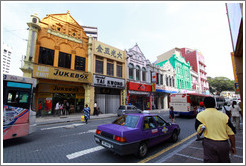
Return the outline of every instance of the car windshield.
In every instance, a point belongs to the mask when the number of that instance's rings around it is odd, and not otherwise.
[[[135,128],[138,122],[139,118],[139,116],[129,115],[123,115],[121,116],[114,121],[113,124],[121,125],[122,126],[126,126],[131,128]]]

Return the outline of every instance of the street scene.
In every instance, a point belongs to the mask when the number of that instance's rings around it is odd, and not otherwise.
[[[120,164],[129,163],[133,164],[188,163],[244,163],[244,118],[243,73],[243,10],[244,2],[231,3],[215,2],[208,4],[204,2],[186,2],[179,4],[175,2],[149,2],[145,3],[141,2],[120,2],[100,3],[78,2],[47,3],[43,2],[19,3],[1,2],[2,14],[18,21],[14,23],[5,18],[1,21],[4,29],[1,33],[3,37],[1,54],[2,58],[2,117],[2,156],[1,164],[73,164],[77,163],[83,165],[89,163],[101,164],[110,163]]]

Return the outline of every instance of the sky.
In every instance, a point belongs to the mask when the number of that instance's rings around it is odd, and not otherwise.
[[[18,1],[13,2],[1,1],[1,44],[5,43],[13,48],[13,55],[10,70],[10,74],[22,76],[22,72],[19,68],[21,67],[21,57],[26,54],[28,33],[27,24],[30,20],[30,15],[37,13],[41,20],[48,14],[67,13],[68,9],[73,18],[81,25],[90,26],[94,26],[98,28],[98,40],[104,43],[123,50],[127,50],[133,47],[137,43],[146,58],[153,62],[157,60],[157,56],[170,50],[176,47],[183,48],[197,49],[204,55],[206,67],[207,76],[212,77],[218,77],[222,76],[234,80],[233,70],[230,53],[232,52],[232,45],[227,15],[226,12],[225,2],[221,1],[214,2],[214,1],[173,1],[146,1],[122,2],[110,1],[106,2],[64,1],[55,2],[43,1],[38,2],[34,1],[28,1],[24,2]]]

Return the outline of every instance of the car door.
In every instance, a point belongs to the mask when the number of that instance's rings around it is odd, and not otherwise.
[[[151,116],[145,116],[143,122],[143,128],[142,126],[143,131],[143,135],[145,140],[148,140],[149,144],[149,146],[152,146],[158,143],[159,131],[156,123],[155,122],[154,118]]]
[[[172,135],[172,131],[170,123],[167,122],[159,116],[157,115],[158,116],[154,116],[154,118],[156,122],[158,127],[157,126],[159,133],[159,140],[162,141],[166,140],[167,139]]]

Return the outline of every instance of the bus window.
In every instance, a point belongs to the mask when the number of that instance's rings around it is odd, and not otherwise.
[[[14,90],[9,90],[8,93],[8,99],[7,103],[17,103],[18,101],[19,95],[18,91]]]
[[[28,103],[29,93],[27,92],[20,92],[20,96],[19,103]]]

